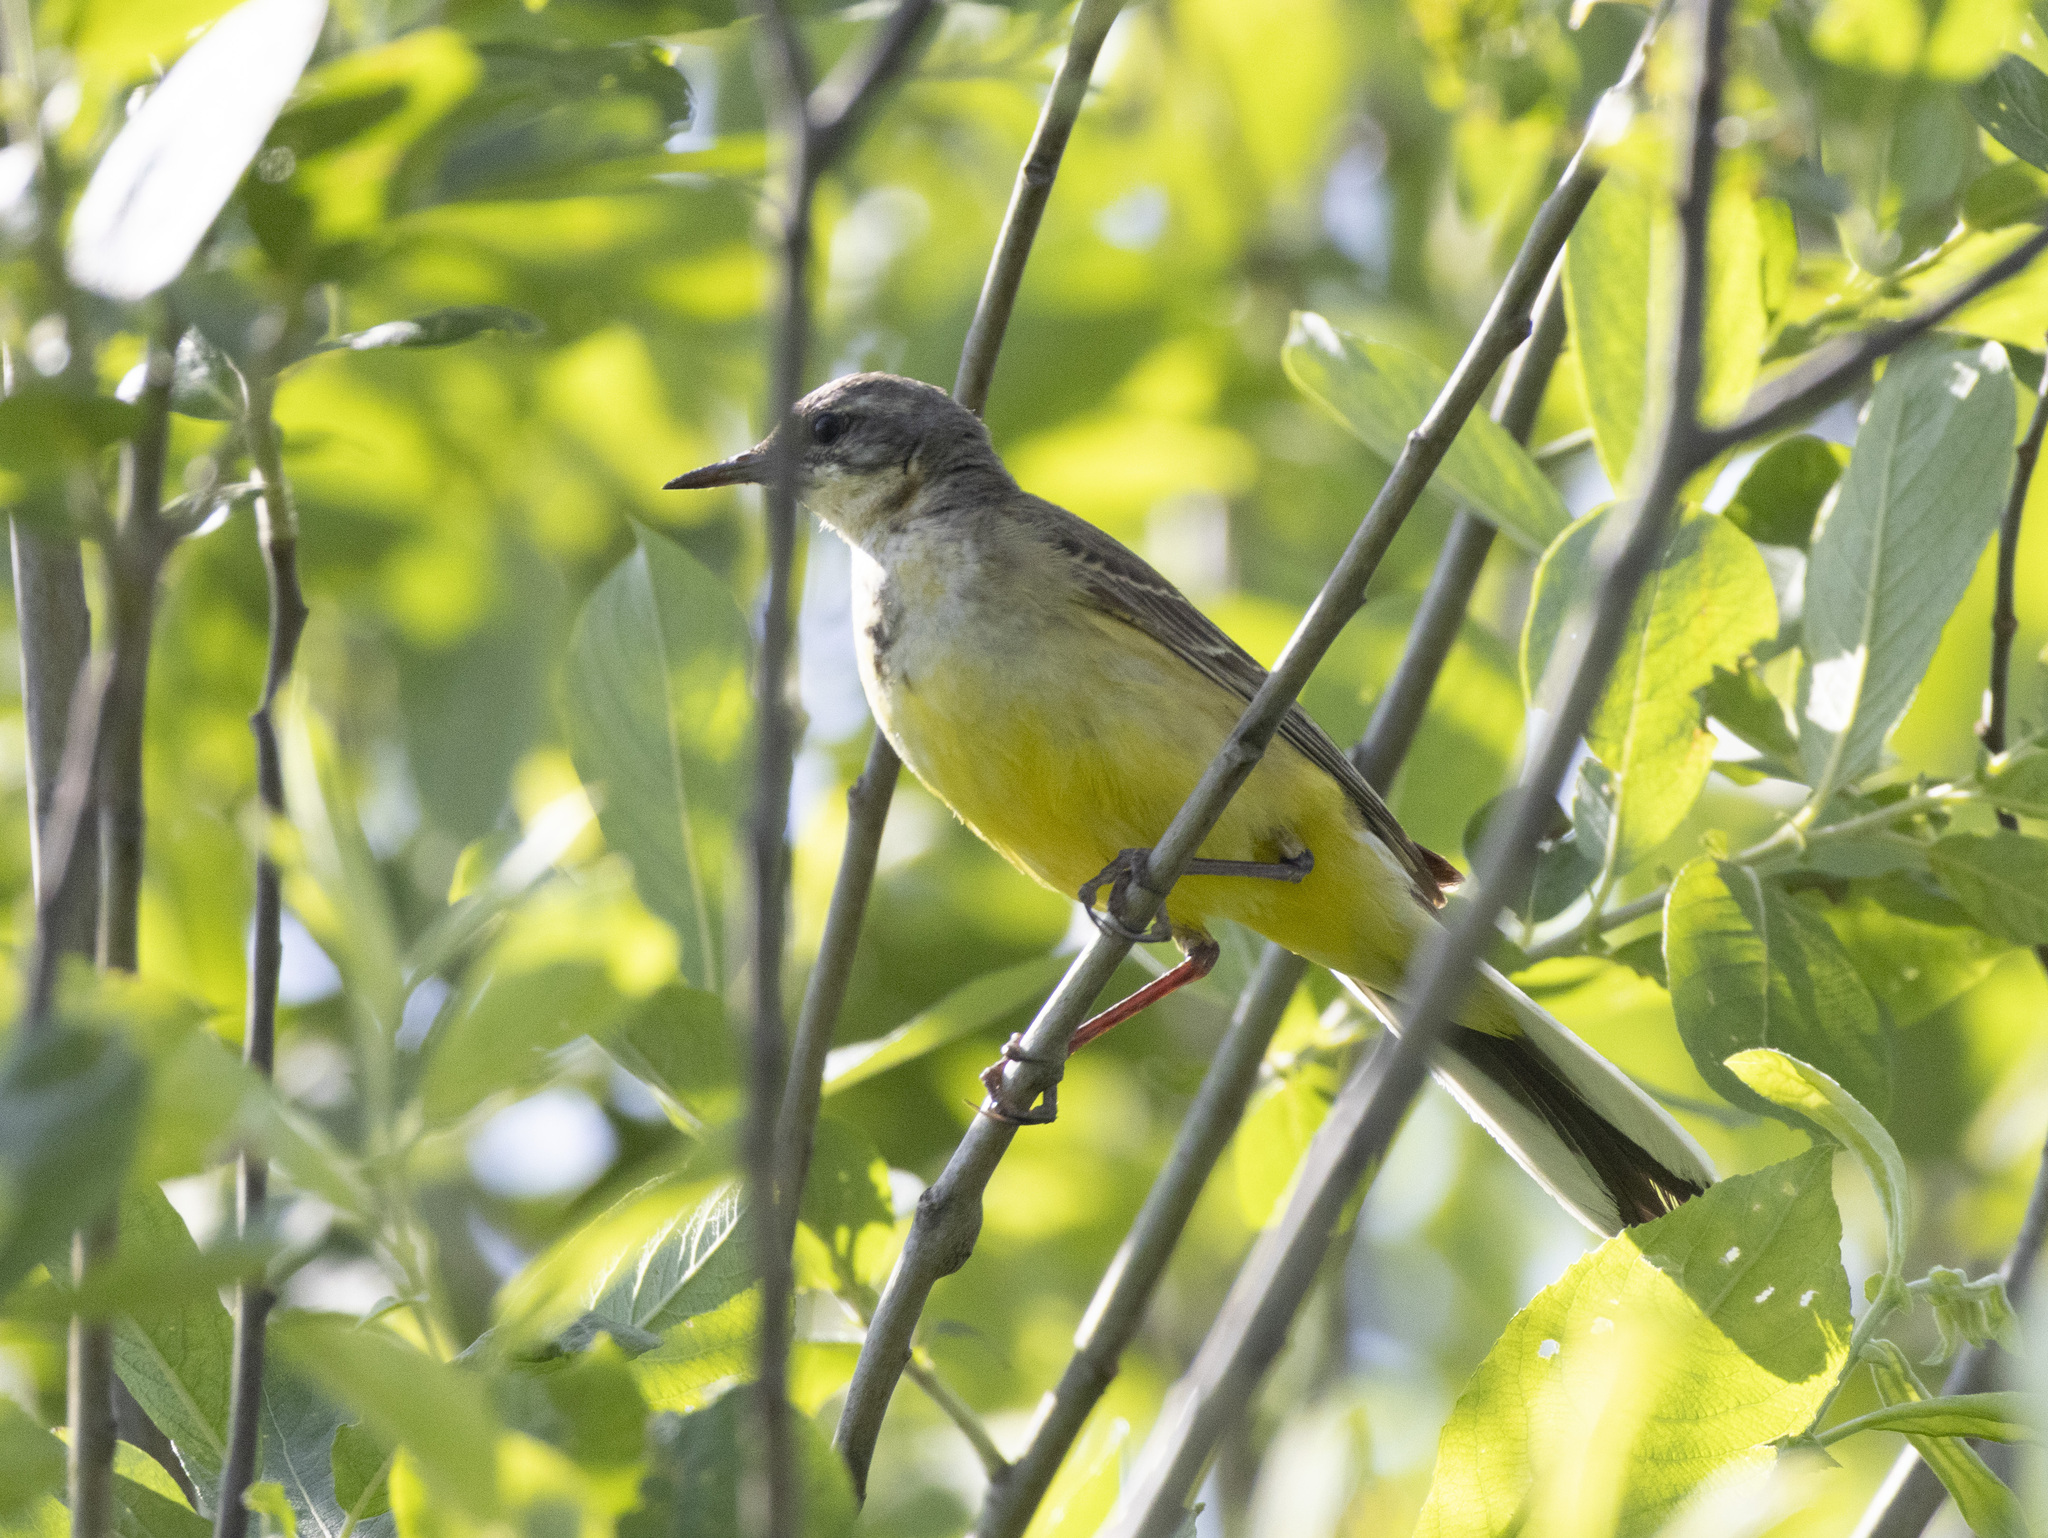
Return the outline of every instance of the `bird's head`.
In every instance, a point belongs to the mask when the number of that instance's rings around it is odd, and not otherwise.
[[[797,495],[804,505],[853,542],[861,544],[913,519],[942,509],[948,499],[918,495],[961,476],[978,481],[989,473],[1003,474],[980,419],[941,390],[918,381],[885,373],[863,373],[835,379],[797,402],[790,423],[757,446],[733,458],[697,469],[666,483],[666,490],[768,483],[782,430],[794,433]]]

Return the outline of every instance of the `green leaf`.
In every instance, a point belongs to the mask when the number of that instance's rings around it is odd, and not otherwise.
[[[1927,856],[1941,883],[1982,928],[2015,944],[2036,945],[2048,942],[2048,841],[2001,828],[1987,836],[1954,834],[1936,841]]]
[[[79,463],[89,463],[102,450],[131,436],[141,420],[137,406],[104,396],[75,393],[54,385],[23,387],[0,399],[0,469],[23,481],[54,476]]]
[[[1975,353],[1924,347],[1896,357],[1875,389],[1839,492],[1814,534],[1805,588],[1804,654],[1797,699],[1801,750],[1815,805],[1878,766],[1883,743],[1905,711],[1924,676],[1947,618],[1959,600],[1998,521],[2011,471],[2016,406],[2004,349],[1988,343]]]
[[[347,1324],[332,1316],[293,1313],[272,1321],[270,1341],[282,1358],[356,1412],[373,1435],[410,1451],[437,1496],[476,1516],[493,1515],[498,1505],[495,1444],[497,1429],[485,1383],[477,1374],[438,1362],[375,1326]],[[331,1439],[320,1449],[332,1477]]]
[[[714,993],[671,983],[630,1007],[600,1039],[607,1050],[630,1072],[670,1100],[690,1121],[716,1123],[737,1114],[740,1108],[740,1068],[737,1044],[722,1001]]]
[[[751,1283],[752,1260],[747,1248],[744,1201],[738,1185],[722,1185],[694,1207],[677,1213],[653,1230],[635,1252],[621,1256],[589,1311],[600,1319],[615,1320],[658,1334],[686,1319],[724,1303]]]
[[[1626,871],[1677,829],[1704,786],[1715,748],[1695,692],[1713,682],[1716,669],[1731,669],[1758,643],[1776,634],[1778,613],[1768,570],[1752,540],[1722,518],[1696,513],[1680,522],[1632,610],[1629,637],[1585,734],[1589,749],[1609,771],[1618,833],[1606,859],[1611,871]],[[1611,508],[1581,518],[1546,553],[1538,569],[1523,638],[1522,667],[1525,693],[1533,705],[1549,661],[1559,647],[1575,648],[1589,623],[1599,571],[1595,554],[1614,526]]]
[[[1869,1104],[1886,1109],[1891,1103],[1891,1044],[1875,1002],[1825,921],[1746,867],[1702,857],[1687,864],[1674,881],[1666,905],[1666,962],[1679,1032],[1703,1077],[1733,1105],[1777,1115],[1782,1104],[1754,1094],[1724,1063],[1733,1054],[1752,1047],[1775,1047],[1820,1066]]]
[[[752,715],[747,680],[749,647],[746,623],[722,582],[672,541],[641,529],[638,549],[594,591],[574,624],[563,697],[570,743],[579,774],[597,790],[600,823],[609,845],[628,856],[645,905],[675,928],[682,947],[681,974],[692,986],[722,992],[710,893],[722,891],[732,827],[743,805],[742,774]]]
[[[755,1369],[760,1318],[760,1293],[756,1287],[738,1293],[715,1308],[674,1324],[658,1347],[634,1358],[630,1367],[648,1406],[656,1410],[680,1412],[700,1409],[730,1384],[748,1379]]]
[[[1525,924],[1535,924],[1555,916],[1584,894],[1599,877],[1604,864],[1605,840],[1612,821],[1607,778],[1587,772],[1601,770],[1596,760],[1585,760],[1575,783],[1571,814],[1558,807],[1537,847],[1537,861],[1527,886],[1506,905]],[[1508,790],[1488,800],[1468,819],[1460,842],[1469,862],[1476,862],[1495,816],[1519,800],[1519,791]]]
[[[121,1381],[172,1444],[197,1490],[217,1490],[227,1434],[232,1373],[232,1318],[211,1289],[186,1296],[170,1311],[153,1310],[118,1320],[113,1357]],[[155,1184],[140,1184],[123,1191],[119,1215],[120,1249],[147,1254],[164,1270],[197,1266],[201,1253],[180,1215]]]
[[[2002,1277],[1994,1273],[1972,1281],[1961,1271],[1934,1266],[1927,1277],[1908,1285],[1909,1293],[1927,1302],[1933,1310],[1940,1342],[1928,1361],[1939,1362],[1951,1358],[1965,1343],[1980,1347],[1993,1342],[2016,1355],[2024,1351],[2019,1324]]]
[[[113,1488],[115,1508],[113,1527],[119,1538],[209,1538],[213,1524],[194,1511],[161,1466],[143,1452],[123,1442],[116,1448],[116,1471]]]
[[[625,1356],[614,1342],[601,1339],[595,1346],[568,1359],[554,1359],[537,1364],[533,1369],[493,1378],[492,1400],[505,1426],[555,1446],[580,1465],[595,1472],[623,1470],[638,1464],[644,1455],[644,1431],[649,1411]]]
[[[284,1535],[302,1527],[313,1538],[337,1538],[347,1524],[347,1513],[336,1498],[333,1481],[332,1446],[337,1431],[356,1417],[340,1409],[273,1349],[266,1357],[259,1428],[259,1473],[264,1477],[244,1500],[248,1509],[265,1513],[267,1532]],[[381,1523],[370,1526],[371,1535],[378,1534]]]
[[[1898,1267],[1904,1256],[1908,1222],[1908,1187],[1904,1162],[1893,1139],[1876,1118],[1839,1084],[1822,1071],[1775,1049],[1756,1048],[1731,1055],[1726,1067],[1770,1104],[1794,1111],[1856,1155],[1877,1192],[1886,1220],[1889,1269]]]
[[[1536,1513],[1566,1521],[1553,1531],[1608,1530],[1569,1519],[1596,1509],[1619,1532],[1655,1532],[1670,1513],[1711,1482],[1770,1467],[1778,1438],[1798,1434],[1826,1401],[1846,1363],[1851,1323],[1848,1288],[1839,1257],[1840,1220],[1831,1195],[1830,1153],[1818,1150],[1751,1175],[1731,1177],[1664,1217],[1629,1230],[1582,1258],[1514,1318],[1463,1391],[1441,1436],[1432,1488],[1417,1529],[1418,1538],[1495,1538]]]
[[[390,1510],[389,1475],[394,1452],[360,1424],[348,1424],[337,1428],[329,1451],[335,1501],[360,1524]]]
[[[988,1029],[1025,1004],[1042,997],[1064,973],[1067,957],[1046,955],[983,975],[949,992],[937,1002],[883,1036],[833,1049],[826,1058],[823,1095],[831,1096],[974,1033]]]
[[[1772,768],[1780,768],[1797,761],[1797,743],[1785,710],[1752,661],[1745,659],[1733,672],[1717,671],[1712,682],[1698,693],[1704,711],[1767,757]]]
[[[830,1252],[841,1288],[849,1289],[864,1284],[878,1284],[885,1278],[876,1265],[878,1248],[885,1248],[895,1222],[886,1163],[865,1131],[836,1117],[821,1117],[816,1125],[811,1160],[800,1206],[799,1218]]]
[[[1824,906],[1824,917],[1843,944],[1857,972],[1882,1005],[1895,1028],[1902,1030],[1923,1020],[1983,981],[2010,947],[1974,924],[1962,908],[1921,879],[1889,875],[1852,884],[1844,898]]]
[[[1662,413],[1654,397],[1664,372],[1648,363],[1673,321],[1672,297],[1667,291],[1677,233],[1673,201],[1664,189],[1622,168],[1606,177],[1567,241],[1565,275],[1568,313],[1600,463],[1617,492],[1631,489],[1631,463],[1642,449],[1643,433]],[[1711,208],[1705,356],[1699,408],[1709,419],[1733,414],[1748,394],[1769,329],[1764,303],[1766,244],[1753,189],[1733,177],[1723,177]]]
[[[136,1126],[145,1104],[146,1072],[143,1062],[118,1039],[98,1033],[53,1026],[31,1035],[19,1034],[0,1072],[0,1297],[33,1267],[61,1250],[71,1232],[113,1203],[134,1148]]]
[[[65,266],[74,283],[111,298],[136,302],[170,283],[183,269],[260,148],[311,56],[326,17],[326,0],[245,0],[189,48],[126,123],[100,160],[72,218]]]
[[[65,1445],[7,1396],[0,1396],[0,1524],[12,1523],[37,1506],[44,1497],[62,1490],[65,1481],[66,1457]]]
[[[1126,1419],[1093,1415],[1069,1452],[1025,1533],[1025,1538],[1090,1538],[1104,1528],[1121,1488],[1121,1467],[1130,1429]]]
[[[1758,542],[1804,549],[1809,545],[1815,520],[1829,492],[1836,486],[1850,457],[1848,449],[1812,436],[1798,435],[1774,443],[1749,469],[1723,516]]]
[[[726,1538],[745,1529],[739,1496],[753,1433],[751,1395],[730,1391],[707,1408],[688,1415],[663,1414],[651,1426],[647,1477],[642,1484],[642,1506],[619,1521],[618,1538]],[[845,1464],[811,1420],[791,1409],[786,1411],[803,1472],[801,1507],[804,1538],[851,1538],[859,1519]]]
[[[320,343],[314,350],[320,352],[336,350],[366,351],[399,348],[435,348],[457,344],[491,332],[527,337],[537,336],[544,329],[541,322],[524,312],[499,305],[481,304],[444,307],[407,319],[386,322],[361,331],[346,333]]]
[[[1981,126],[2022,161],[2048,171],[2048,75],[2020,56],[2007,53],[1986,77],[1961,91],[1963,103]]]
[[[1971,1437],[2010,1443],[2039,1440],[2043,1403],[2039,1396],[2014,1390],[1938,1397],[1895,1404],[1830,1427],[1819,1439],[1823,1445],[1830,1445],[1860,1431],[1879,1430],[1931,1437]]]
[[[1968,1443],[1949,1435],[1931,1436],[1908,1433],[1910,1443],[1941,1480],[1973,1533],[1982,1538],[2027,1538],[2029,1528],[2019,1501]],[[1870,1357],[1872,1375],[1881,1398],[1891,1407],[1931,1402],[1898,1348],[1888,1340],[1873,1341]]]
[[[1391,344],[1360,339],[1337,331],[1320,314],[1296,312],[1281,358],[1290,379],[1369,447],[1390,462],[1399,458],[1409,434],[1421,425],[1448,377],[1422,358]],[[1564,529],[1570,518],[1558,493],[1513,436],[1482,414],[1469,416],[1435,474],[1434,484],[1532,550],[1544,547]]]
[[[1992,759],[1978,776],[1986,795],[1996,806],[2016,815],[2048,819],[2048,745],[2034,743],[2015,748]]]
[[[298,1511],[284,1485],[275,1481],[256,1481],[243,1492],[243,1504],[246,1510],[260,1517],[259,1530],[268,1538],[296,1538],[298,1530]]]

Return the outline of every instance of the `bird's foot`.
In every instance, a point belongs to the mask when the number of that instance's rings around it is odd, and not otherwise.
[[[1121,915],[1132,886],[1145,883],[1149,850],[1127,847],[1079,889],[1078,896],[1091,920],[1100,931],[1137,943],[1163,943],[1173,938],[1171,925],[1162,914],[1142,931],[1131,926]],[[1183,874],[1258,878],[1300,883],[1314,868],[1313,852],[1304,849],[1284,860],[1273,862],[1229,860],[1198,857],[1189,861]],[[1096,898],[1104,886],[1109,886],[1109,896],[1101,910],[1096,909]]]
[[[1027,1054],[1023,1049],[1023,1035],[1017,1032],[1006,1041],[1000,1059],[983,1070],[979,1078],[987,1093],[987,1099],[977,1108],[979,1114],[1014,1126],[1047,1125],[1057,1119],[1057,1083],[1047,1087],[1038,1108],[1015,1111],[1002,1104],[1005,1067],[1011,1062],[1045,1064],[1052,1060]]]

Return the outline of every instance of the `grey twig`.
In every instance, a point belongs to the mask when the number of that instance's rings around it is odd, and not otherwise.
[[[1115,1376],[1203,1187],[1245,1112],[1267,1047],[1286,1005],[1308,969],[1305,961],[1270,943],[1243,993],[1170,1154],[1088,1310],[1076,1351],[1038,1417],[1028,1449],[1001,1478],[992,1478],[975,1538],[1013,1538],[1023,1532],[1090,1413]],[[1484,520],[1462,510],[1455,519],[1395,672],[1353,757],[1374,785],[1386,790],[1415,737],[1431,692],[1454,642],[1495,531]],[[1519,441],[1526,440],[1566,335],[1559,268],[1553,268],[1531,340],[1511,362],[1497,398],[1495,416]]]
[[[1980,737],[1987,751],[1995,755],[2007,749],[2011,649],[2019,627],[2016,609],[2016,563],[2023,512],[2048,425],[2048,369],[2044,371],[2028,430],[2017,452],[2013,480],[2000,525],[1987,702]],[[1911,1446],[1903,1449],[1857,1529],[1856,1538],[1918,1538],[1946,1498],[1945,1487]],[[2048,1149],[2044,1149],[2021,1227],[2001,1270],[2009,1297],[2017,1307],[2024,1304],[2044,1239],[2048,1237]],[[1966,1347],[1955,1359],[1941,1392],[1948,1395],[1986,1391],[1994,1385],[1998,1354],[1990,1347]],[[2018,818],[2002,810],[1996,815],[2003,828],[2018,829]],[[2034,948],[2041,965],[2048,970],[2048,944]]]
[[[256,525],[268,582],[269,620],[266,668],[259,702],[249,721],[256,748],[258,796],[266,819],[284,815],[285,798],[274,706],[293,668],[308,612],[300,587],[296,555],[299,520],[283,467],[282,446],[273,411],[274,377],[261,372],[245,383],[245,422],[257,492]],[[257,1474],[266,1324],[275,1298],[260,1276],[239,1281],[235,1294],[229,1427],[215,1516],[215,1538],[246,1538],[250,1517],[242,1498]],[[251,957],[245,1013],[244,1061],[267,1079],[273,1068],[281,959],[282,875],[266,839],[258,847],[255,870]],[[267,1198],[267,1165],[261,1154],[242,1149],[236,1164],[236,1232],[245,1235]]]
[[[1493,375],[1529,334],[1531,307],[1568,233],[1597,185],[1584,145],[1539,211],[1487,316],[1423,423],[1412,434],[1367,515],[1267,679],[1148,859],[1147,879],[1131,883],[1124,920],[1135,929],[1151,921],[1168,890],[1258,761],[1309,675],[1361,602],[1367,581]],[[861,1489],[890,1396],[908,1358],[916,1323],[937,1280],[964,1265],[979,1232],[981,1194],[1017,1130],[1013,1123],[981,1116],[969,1127],[940,1178],[922,1194],[911,1236],[884,1290],[849,1389],[836,1439]],[[996,1103],[1012,1110],[1026,1109],[1060,1078],[1069,1036],[1129,950],[1130,941],[1104,933],[1078,958],[1022,1036],[1020,1061],[1007,1063]]]
[[[1753,391],[1739,416],[1728,424],[1707,430],[1705,439],[1717,452],[1745,441],[1794,426],[1859,386],[1875,363],[1941,323],[1966,304],[2024,270],[2048,245],[2048,225],[2043,226],[2003,257],[1915,313],[1821,346],[1796,366]]]
[[[784,1162],[778,1189],[795,1196],[807,1173],[825,1059],[844,999],[900,761],[879,727],[873,734],[864,771],[848,795],[848,826],[818,954],[803,1000],[777,1131]],[[1123,0],[1084,0],[1064,61],[1045,104],[1026,162],[1041,169],[1020,177],[964,348],[954,396],[977,413],[981,410],[1032,239],[1104,33]],[[889,38],[885,35],[875,54],[883,56]]]
[[[1561,782],[1623,640],[1635,594],[1655,562],[1685,479],[1702,461],[1702,434],[1695,416],[1700,370],[1707,230],[1722,82],[1722,52],[1732,0],[1699,0],[1694,51],[1696,70],[1683,169],[1679,324],[1669,368],[1668,411],[1648,488],[1635,507],[1628,537],[1601,574],[1593,623],[1578,656],[1552,662],[1571,671],[1571,688],[1534,750],[1522,789],[1482,851],[1477,894],[1462,914],[1434,937],[1411,968],[1409,1019],[1399,1040],[1383,1040],[1340,1093],[1305,1159],[1285,1216],[1258,1243],[1186,1377],[1170,1398],[1104,1531],[1115,1538],[1166,1538],[1185,1519],[1185,1501],[1227,1418],[1247,1401],[1312,1282],[1337,1218],[1360,1176],[1379,1162],[1427,1073],[1432,1051],[1492,934],[1504,897],[1526,877],[1554,788]]]
[[[1034,241],[1068,141],[1086,95],[1093,69],[1108,31],[1122,7],[1123,0],[1083,0],[1077,9],[1067,47],[1023,160],[967,338],[952,394],[978,413],[985,404],[995,364]]]
[[[763,33],[758,72],[774,112],[783,154],[782,281],[767,414],[774,435],[765,498],[768,564],[756,698],[759,727],[750,820],[752,1017],[748,1061],[749,1104],[744,1157],[757,1220],[754,1249],[762,1287],[762,1314],[755,1390],[761,1435],[753,1468],[763,1538],[795,1538],[800,1526],[800,1488],[786,1396],[793,1277],[789,1241],[798,1189],[779,1184],[787,1169],[777,1147],[778,1109],[786,1094],[785,1033],[781,979],[786,923],[787,871],[786,828],[797,731],[787,692],[793,637],[791,593],[799,532],[796,504],[797,443],[789,425],[802,388],[809,337],[813,194],[819,177],[850,143],[861,112],[909,64],[932,0],[902,0],[853,75],[812,94],[810,60],[794,24],[778,0],[756,0]],[[845,917],[856,932],[864,888]]]

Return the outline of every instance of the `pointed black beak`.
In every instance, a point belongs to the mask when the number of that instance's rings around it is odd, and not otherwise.
[[[768,456],[762,447],[757,447],[727,460],[708,465],[679,476],[666,483],[663,489],[678,490],[703,489],[742,484],[764,484],[767,476]]]

